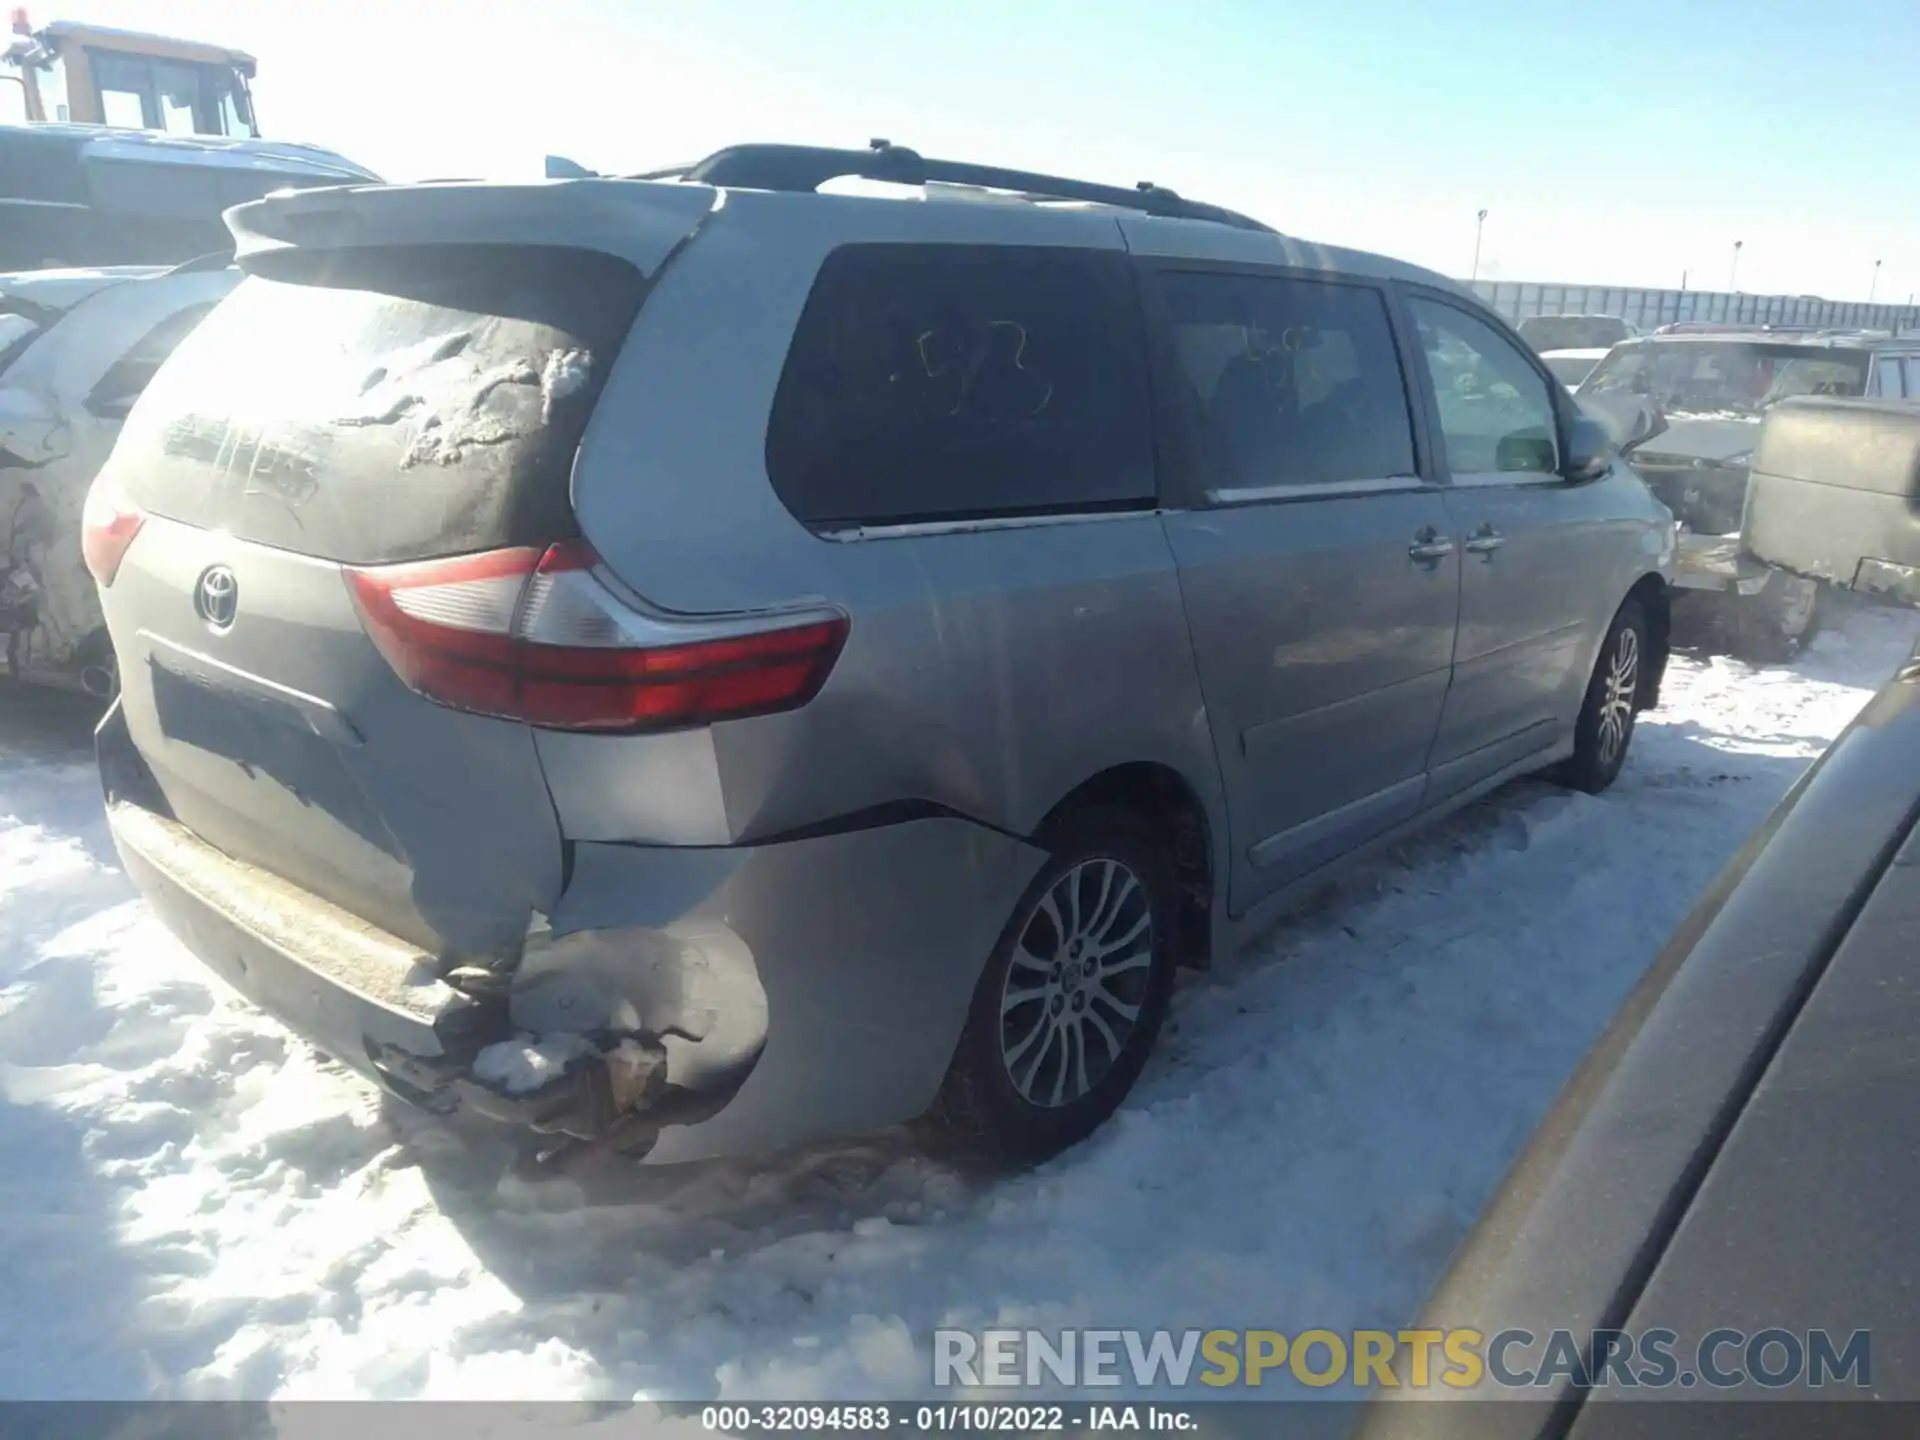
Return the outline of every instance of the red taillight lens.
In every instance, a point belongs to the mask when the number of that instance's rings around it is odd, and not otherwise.
[[[350,586],[376,645],[409,688],[444,705],[558,729],[622,731],[677,728],[795,708],[812,699],[830,673],[845,640],[848,622],[839,614],[802,621],[696,621],[656,618],[626,604],[590,573],[601,563],[584,541],[545,550],[517,549],[438,561],[347,571]]]
[[[83,508],[82,521],[82,547],[84,562],[98,585],[103,589],[111,585],[128,549],[144,524],[144,515],[106,486],[96,485],[89,492]]]

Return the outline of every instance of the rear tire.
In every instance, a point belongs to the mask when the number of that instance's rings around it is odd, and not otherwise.
[[[1560,768],[1557,777],[1564,785],[1596,795],[1611,786],[1623,768],[1632,738],[1644,676],[1649,660],[1649,628],[1645,610],[1639,600],[1630,597],[1620,607],[1602,644],[1576,725],[1574,754]]]
[[[1019,899],[981,975],[955,1056],[928,1120],[935,1142],[989,1161],[1031,1162],[1046,1158],[1088,1136],[1118,1108],[1135,1083],[1152,1050],[1170,1003],[1174,977],[1179,894],[1172,861],[1159,837],[1137,816],[1123,810],[1097,806],[1071,818],[1059,829],[1049,859]]]

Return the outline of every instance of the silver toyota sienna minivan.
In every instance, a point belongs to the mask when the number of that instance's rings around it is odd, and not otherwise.
[[[474,1113],[660,1163],[751,1152],[918,1119],[1003,1158],[1039,1157],[1088,1135],[1129,1092],[1165,1019],[1176,967],[1226,954],[1242,929],[1350,859],[1532,770],[1592,792],[1611,784],[1664,671],[1672,520],[1514,333],[1447,279],[1387,259],[1310,244],[1150,185],[1131,190],[940,161],[879,142],[868,152],[746,145],[651,178],[347,188],[278,196],[229,212],[246,279],[178,349],[139,401],[88,503],[86,541],[124,685],[97,738],[112,828],[126,867],[164,921],[208,966],[330,1054],[429,1110]],[[891,183],[883,195],[820,193],[846,175]]]

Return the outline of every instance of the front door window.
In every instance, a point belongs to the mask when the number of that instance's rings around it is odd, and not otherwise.
[[[1437,399],[1448,466],[1455,476],[1544,476],[1558,471],[1556,416],[1548,385],[1515,346],[1489,324],[1459,308],[1420,296],[1409,301]]]

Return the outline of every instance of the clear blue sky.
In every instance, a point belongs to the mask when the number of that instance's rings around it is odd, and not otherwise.
[[[745,138],[859,145],[878,134],[932,153],[1129,182],[1146,178],[1254,213],[1287,232],[1391,253],[1463,276],[1472,259],[1476,210],[1486,207],[1483,276],[1631,284],[1726,288],[1734,240],[1740,239],[1739,288],[1864,299],[1880,259],[1879,298],[1904,300],[1920,286],[1920,101],[1915,101],[1920,9],[1910,0],[1854,0],[1827,8],[1765,0],[1498,0],[1440,5],[1394,0],[1011,3],[999,0],[935,7],[865,0],[640,3],[636,0],[337,0],[323,7],[254,0],[33,0],[34,19],[86,19],[231,43],[258,55],[261,120],[270,133],[330,145],[394,178],[533,175],[549,149],[608,170],[675,162]]]

